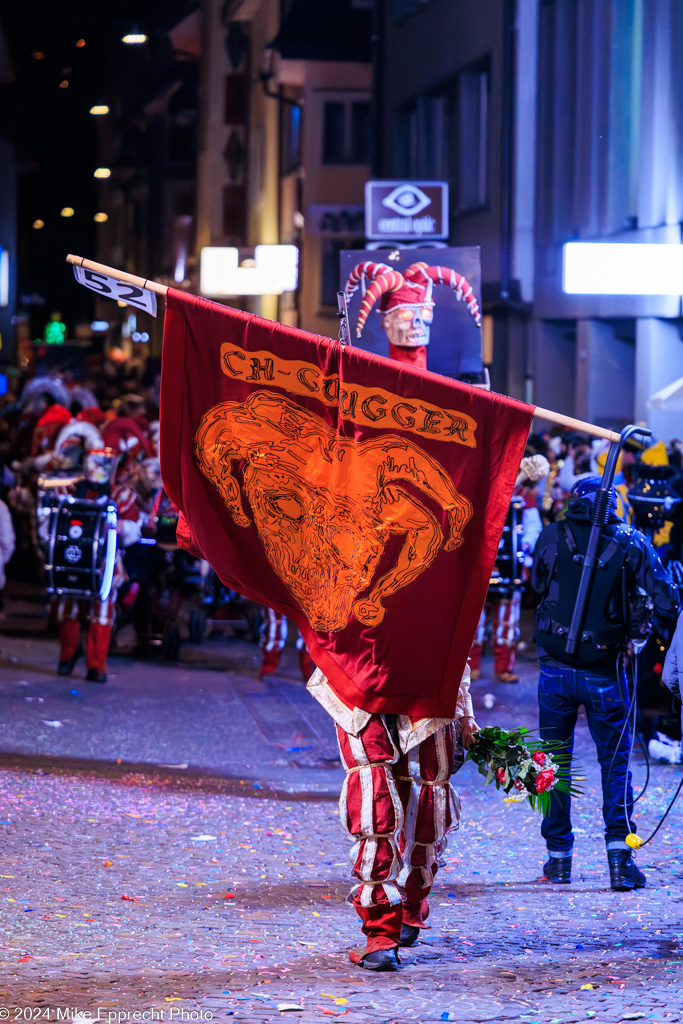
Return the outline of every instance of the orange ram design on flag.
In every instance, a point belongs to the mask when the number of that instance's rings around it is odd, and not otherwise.
[[[369,711],[427,717],[452,717],[463,672],[486,593],[533,411],[532,407],[399,363],[170,289],[167,296],[162,368],[160,448],[164,486],[180,512],[178,534],[180,546],[209,562],[225,585],[288,616],[300,628],[312,657],[346,705]]]
[[[365,625],[379,626],[385,614],[384,600],[409,583],[433,562],[440,549],[453,550],[463,542],[463,529],[473,513],[470,501],[458,494],[444,469],[410,440],[390,433],[358,443],[338,436],[321,418],[273,392],[255,390],[243,404],[225,401],[204,414],[194,441],[199,468],[217,488],[237,526],[250,526],[233,466],[241,461],[243,488],[270,563],[296,599],[315,631],[343,630],[352,614]],[[409,480],[447,512],[449,536],[445,538],[441,526],[426,506],[399,485]],[[406,537],[393,567],[372,583],[390,536]]]

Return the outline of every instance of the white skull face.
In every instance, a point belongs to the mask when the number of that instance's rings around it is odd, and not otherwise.
[[[430,328],[433,318],[434,303],[424,303],[422,304],[403,304],[383,314],[382,324],[391,344],[401,347],[414,347],[429,345]]]

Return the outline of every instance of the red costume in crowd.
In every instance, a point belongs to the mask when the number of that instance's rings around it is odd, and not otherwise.
[[[264,607],[265,619],[262,630],[261,639],[262,662],[258,676],[263,677],[275,673],[279,666],[286,643],[288,634],[287,618],[270,608]],[[315,666],[302,636],[298,633],[296,644],[300,666],[303,678],[307,681],[314,670]]]

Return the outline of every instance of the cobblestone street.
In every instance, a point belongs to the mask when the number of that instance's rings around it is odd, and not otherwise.
[[[360,942],[357,918],[345,899],[349,887],[348,842],[340,829],[336,802],[342,778],[331,721],[304,691],[293,647],[286,650],[281,674],[265,682],[257,681],[258,648],[231,638],[208,639],[201,647],[182,646],[180,663],[138,662],[123,655],[111,657],[107,686],[85,684],[82,661],[68,679],[56,677],[57,643],[45,637],[44,607],[27,600],[9,600],[0,643],[0,796],[2,928],[0,991],[8,1020],[86,1019],[86,1013],[115,1022],[152,1009],[145,1019],[270,1021],[339,1019],[345,1022],[518,1021],[563,1024],[579,1021],[683,1021],[681,811],[677,806],[656,839],[638,856],[649,886],[632,894],[611,892],[603,843],[597,765],[584,722],[580,724],[577,757],[586,770],[585,795],[575,807],[577,842],[573,883],[557,887],[540,879],[544,854],[537,820],[526,805],[508,803],[467,764],[455,781],[463,800],[463,827],[453,836],[432,896],[431,928],[418,945],[401,953],[401,972],[377,976],[349,964],[348,949]],[[535,726],[535,665],[531,652],[522,654],[520,685],[494,683],[489,662],[473,690],[479,724]],[[678,782],[679,768],[655,765],[647,795],[638,806],[640,832],[649,834]],[[641,754],[634,759],[636,788],[641,788],[645,772]],[[486,694],[496,702],[486,711]]]

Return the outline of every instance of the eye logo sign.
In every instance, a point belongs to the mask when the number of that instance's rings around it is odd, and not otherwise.
[[[416,216],[433,202],[418,186],[411,184],[397,186],[382,200],[382,204],[398,214]]]
[[[448,186],[447,182],[431,181],[395,181],[367,181],[365,187],[365,218],[366,238],[379,240],[388,239],[397,242],[415,239],[446,239],[448,235]]]

